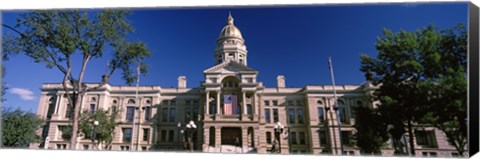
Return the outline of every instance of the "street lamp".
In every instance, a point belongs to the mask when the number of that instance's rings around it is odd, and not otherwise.
[[[193,152],[193,145],[192,138],[193,134],[196,129],[196,127],[197,127],[193,121],[190,121],[186,126],[186,134],[188,138],[187,139],[188,146],[191,152]]]
[[[394,125],[390,124],[388,124],[387,127],[387,131],[390,135],[394,148],[394,154],[397,154],[398,153],[397,148],[397,144],[395,138],[394,140],[393,132],[395,128]]]
[[[278,143],[278,148],[279,148],[278,152],[281,153],[281,146],[280,137],[282,132],[283,134],[284,126],[279,122],[277,122],[274,126],[274,131],[275,139]]]
[[[99,124],[100,123],[96,120],[94,121],[93,122],[93,138],[92,136],[93,140],[93,145],[95,149],[97,149],[96,142],[95,144],[96,134],[96,128]]]

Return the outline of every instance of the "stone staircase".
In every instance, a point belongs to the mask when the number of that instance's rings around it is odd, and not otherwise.
[[[221,153],[251,153],[256,151],[255,148],[249,146],[247,152],[243,152],[241,147],[232,145],[221,145],[220,148],[218,148],[210,146],[208,148],[208,152]]]

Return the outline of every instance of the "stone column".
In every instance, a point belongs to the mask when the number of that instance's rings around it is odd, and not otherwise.
[[[210,134],[210,128],[206,126],[203,127],[204,131],[204,139],[202,147],[203,147],[203,152],[209,152],[210,138],[209,140]],[[211,132],[214,133],[216,132]]]
[[[55,109],[55,113],[53,114],[58,115],[59,107],[61,106],[60,102],[62,97],[61,94],[56,94],[56,98]]]
[[[206,91],[205,100],[205,106],[204,110],[206,115],[209,115],[210,114],[209,109],[209,91]],[[205,119],[207,119],[206,117]]]
[[[243,126],[241,127],[242,135],[242,153],[246,153],[248,150],[248,128],[247,126]]]
[[[215,126],[215,148],[217,151],[215,152],[220,152],[221,146],[221,126]]]
[[[220,115],[221,115],[221,111],[220,107],[221,109],[220,104],[220,91],[218,91],[217,94],[217,113],[215,114]]]
[[[244,91],[242,91],[242,110],[243,108],[242,114],[246,115],[247,114],[246,103],[246,92]]]

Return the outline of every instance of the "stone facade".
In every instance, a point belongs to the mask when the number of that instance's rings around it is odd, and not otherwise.
[[[355,120],[352,111],[353,107],[365,106],[372,107],[375,102],[371,102],[367,95],[374,89],[368,82],[360,85],[337,85],[335,88],[338,99],[339,114],[334,113],[333,106],[335,101],[333,85],[308,85],[302,88],[292,88],[286,87],[286,77],[282,75],[277,76],[277,87],[269,88],[263,86],[262,82],[257,81],[258,71],[247,66],[247,50],[241,33],[233,22],[233,18],[229,15],[226,26],[222,30],[217,42],[217,47],[214,52],[215,65],[204,71],[205,80],[199,88],[187,88],[187,78],[183,76],[178,77],[178,88],[162,88],[158,86],[138,86],[138,98],[136,98],[137,86],[115,86],[107,84],[95,90],[88,92],[82,99],[82,109],[110,109],[114,107],[123,110],[117,120],[123,122],[115,130],[112,150],[130,150],[143,151],[150,150],[154,144],[156,149],[167,150],[177,150],[183,148],[183,130],[186,123],[193,120],[197,126],[193,139],[195,151],[212,152],[269,153],[275,138],[274,127],[277,121],[286,127],[280,137],[280,149],[283,154],[301,153],[320,154],[328,147],[332,147],[332,154],[339,154],[341,136],[345,155],[361,155],[351,138],[355,131],[353,127]],[[49,149],[64,149],[68,147],[69,142],[62,139],[62,128],[71,124],[67,112],[67,102],[61,84],[43,84],[37,114],[50,122],[38,132],[44,136],[50,138]],[[420,137],[415,137],[418,156],[442,156],[449,157],[455,154],[455,149],[446,142],[445,136],[441,131],[431,128],[421,129],[417,129],[426,132]],[[235,95],[239,112],[232,114],[225,114],[225,95]],[[92,149],[91,142],[80,137],[78,141],[77,149]],[[387,156],[392,155],[393,151],[390,145],[381,152]],[[337,120],[341,122],[341,133],[339,133]],[[134,117],[135,127],[132,127],[131,117]],[[33,144],[31,148],[38,148],[40,144]],[[90,87],[94,87],[99,84],[86,84]],[[176,125],[180,123],[181,129]],[[142,109],[132,109],[136,107]]]

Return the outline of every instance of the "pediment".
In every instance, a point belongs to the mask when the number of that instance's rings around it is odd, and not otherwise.
[[[227,62],[217,65],[205,70],[204,73],[231,73],[246,72],[257,73],[257,71],[256,70],[244,65],[238,63],[234,61],[229,61],[231,62]]]

